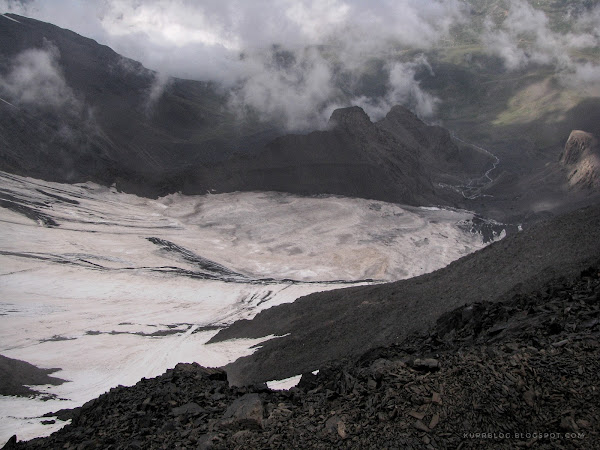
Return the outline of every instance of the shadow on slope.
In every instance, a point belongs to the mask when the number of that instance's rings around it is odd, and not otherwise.
[[[240,385],[284,378],[315,369],[329,361],[362,353],[376,346],[394,344],[409,334],[430,327],[440,315],[462,305],[482,301],[498,302],[518,293],[525,293],[537,289],[553,278],[575,276],[600,256],[600,206],[595,206],[575,211],[539,224],[504,239],[461,259],[438,271],[411,279],[382,285],[359,287],[312,294],[289,304],[275,307],[260,313],[252,320],[239,321],[216,335],[211,342],[216,342],[234,338],[256,338],[269,335],[284,336],[264,343],[260,349],[252,355],[238,360],[226,367],[231,382]]]

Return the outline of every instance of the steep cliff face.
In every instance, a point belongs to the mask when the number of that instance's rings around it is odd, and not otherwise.
[[[573,188],[584,189],[596,189],[600,187],[600,149],[597,138],[593,135],[584,131],[574,130],[570,135],[565,146],[565,148],[560,157],[560,164],[566,169],[569,186]]]

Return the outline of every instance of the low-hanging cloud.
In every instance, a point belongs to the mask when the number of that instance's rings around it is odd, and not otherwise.
[[[389,64],[387,68],[388,73],[387,92],[383,97],[374,97],[360,96],[352,99],[351,103],[362,107],[372,120],[378,120],[385,116],[394,105],[400,104],[412,109],[421,119],[429,119],[435,114],[439,99],[422,89],[420,82],[416,79],[417,71],[427,69],[431,75],[435,75],[425,56],[421,54],[411,61],[405,62],[396,62]]]
[[[482,40],[489,50],[500,57],[508,70],[520,70],[532,64],[553,66],[560,75],[562,80],[569,84],[582,84],[597,83],[600,78],[600,66],[576,60],[572,55],[574,51],[589,48],[597,48],[600,44],[600,4],[590,8],[571,8],[570,13],[562,19],[569,23],[570,32],[560,32],[553,29],[549,17],[542,11],[535,8],[525,0],[511,0],[508,4],[508,10],[505,18],[501,23],[497,24],[488,19],[485,24],[485,29]]]
[[[293,52],[284,50],[280,51],[262,52],[257,55],[251,55],[244,62],[246,75],[232,93],[229,104],[235,110],[242,113],[248,108],[259,113],[264,120],[275,119],[288,129],[306,129],[322,123],[322,114],[331,100],[340,94],[334,82],[333,66],[316,48],[310,47]]]
[[[345,106],[352,102],[361,103],[376,117],[381,115],[378,110],[398,102],[413,107],[420,116],[430,116],[435,108],[435,99],[423,91],[414,77],[419,62],[399,62],[388,57],[409,46],[426,50],[448,36],[452,26],[465,20],[465,9],[461,0],[376,0],[369,2],[354,0],[254,0],[250,2],[208,0],[201,2],[186,0],[92,0],[85,2],[66,0],[47,2],[40,0],[0,0],[0,8],[54,23],[93,38],[102,43],[160,73],[149,95],[148,108],[159,98],[168,76],[216,81],[232,92],[229,105],[239,112],[253,110],[266,120],[276,120],[289,129],[303,129],[326,125],[330,110],[336,105]],[[385,67],[388,91],[376,107],[377,100],[364,98],[355,89],[370,61],[376,58],[387,59],[391,62]],[[287,54],[287,61],[277,60]]]
[[[56,47],[50,42],[46,42],[44,48],[34,48],[23,51],[14,58],[7,73],[0,76],[0,91],[12,104],[34,107],[38,109],[68,109],[73,111],[81,109],[81,104],[67,83],[58,62],[59,53]]]
[[[152,114],[153,111],[156,104],[160,99],[168,85],[172,82],[172,78],[165,73],[155,72],[153,81],[148,90],[146,100],[144,105],[146,114],[148,115]]]
[[[216,81],[231,93],[229,104],[240,115],[249,110],[266,120],[277,120],[282,126],[297,130],[324,126],[333,107],[354,104],[362,106],[375,120],[385,114],[390,106],[399,103],[409,107],[424,119],[434,116],[439,100],[421,86],[416,75],[421,70],[431,70],[424,56],[400,57],[402,49],[410,48],[425,51],[452,39],[453,28],[471,26],[468,1],[460,0],[375,0],[368,2],[357,0],[205,0],[201,2],[190,0],[52,0],[0,0],[0,9],[38,18],[73,30],[109,46],[125,56],[137,60],[158,73],[148,93],[147,110],[151,111],[171,77]],[[574,1],[565,20],[570,31],[561,33],[533,0],[499,0],[494,10],[506,7],[505,15],[485,20],[483,30],[477,37],[487,51],[500,57],[507,70],[522,70],[535,63],[553,67],[565,84],[596,85],[600,83],[600,66],[573,57],[573,52],[600,46],[600,5],[589,7]],[[378,80],[382,88],[377,95],[361,91],[362,80],[369,77],[373,60],[385,61]]]

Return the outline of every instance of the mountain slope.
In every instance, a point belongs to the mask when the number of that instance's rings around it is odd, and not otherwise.
[[[137,188],[152,194],[176,190],[177,186],[169,186],[169,177],[192,165],[223,159],[234,150],[263,144],[275,134],[264,125],[242,123],[223,108],[227,98],[209,83],[162,77],[135,61],[122,57],[109,48],[70,31],[43,22],[14,15],[8,15],[12,20],[0,16],[0,99],[0,134],[3,144],[0,153],[0,169],[51,180],[72,182],[90,180],[108,183],[123,180],[124,186],[133,190]]]
[[[421,205],[447,203],[453,196],[437,187],[437,181],[463,183],[471,176],[477,176],[492,164],[492,157],[473,149],[457,147],[446,130],[440,127],[428,126],[404,107],[395,106],[382,121],[373,123],[361,108],[357,106],[335,110],[330,117],[328,130],[302,135],[288,135],[278,138],[266,145],[264,149],[251,155],[239,155],[192,175],[196,183],[216,192],[251,190],[282,191],[303,194],[332,194],[373,199],[406,204]]]
[[[359,107],[334,111],[328,130],[304,135],[289,135],[272,140],[277,131],[267,124],[239,119],[227,106],[227,95],[209,83],[170,78],[165,79],[134,61],[122,57],[107,47],[56,26],[14,15],[0,17],[0,137],[4,145],[0,150],[0,169],[19,174],[63,182],[96,181],[106,184],[116,183],[119,189],[151,196],[177,191],[189,193],[271,190],[305,194],[332,194],[414,204],[447,203],[448,192],[436,190],[437,181],[464,183],[469,176],[478,176],[491,164],[492,158],[473,149],[460,149],[453,143],[449,133],[441,128],[427,126],[405,108],[395,107],[381,122],[373,123]]]
[[[226,367],[232,383],[241,384],[284,378],[315,369],[328,361],[359,354],[377,345],[388,345],[404,338],[407,334],[427,328],[443,313],[462,305],[480,301],[499,301],[517,293],[525,293],[536,289],[556,276],[571,277],[591,264],[600,254],[600,206],[579,210],[539,224],[502,240],[463,258],[438,271],[411,279],[388,284],[345,289],[332,292],[311,294],[290,304],[272,308],[262,312],[250,321],[239,321],[213,338],[212,342],[241,337],[284,336],[267,342],[253,355],[238,360]]]

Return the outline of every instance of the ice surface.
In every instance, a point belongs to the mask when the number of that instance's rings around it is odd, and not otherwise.
[[[21,440],[48,434],[62,425],[42,426],[38,417],[44,413],[77,406],[115,386],[135,384],[141,378],[159,375],[179,362],[197,362],[206,366],[220,366],[253,352],[253,346],[271,337],[206,344],[218,329],[241,318],[251,318],[262,309],[292,301],[304,295],[370,279],[381,281],[411,277],[443,267],[452,261],[484,246],[481,235],[467,232],[464,223],[472,219],[473,213],[435,208],[412,208],[375,201],[334,197],[309,198],[279,193],[238,193],[198,196],[171,195],[157,199],[146,199],[90,183],[67,185],[25,178],[0,172],[0,305],[0,353],[45,368],[62,368],[52,375],[69,381],[59,386],[34,387],[56,398],[47,401],[0,396],[0,443],[16,433]]]

